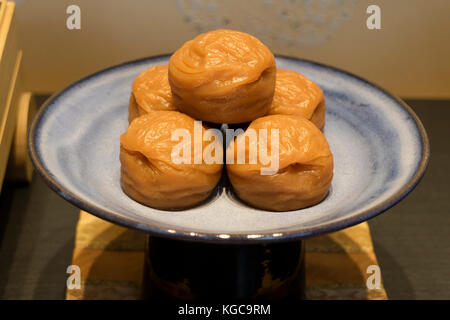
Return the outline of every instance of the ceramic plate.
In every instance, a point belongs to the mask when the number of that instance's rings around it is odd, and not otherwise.
[[[325,133],[335,160],[334,176],[330,192],[323,202],[307,209],[285,212],[272,212],[255,209],[240,202],[223,181],[207,202],[189,210],[172,212],[153,209],[137,203],[124,194],[120,185],[119,137],[127,128],[128,104],[132,80],[149,66],[168,63],[169,56],[161,56],[127,63],[98,72],[71,85],[51,97],[39,111],[31,127],[29,138],[29,147],[32,160],[36,168],[52,189],[64,198],[82,209],[108,221],[147,232],[155,235],[193,240],[233,242],[253,242],[298,239],[337,230],[354,225],[375,216],[391,207],[407,195],[419,181],[427,165],[429,154],[429,146],[425,130],[417,117],[405,103],[378,87],[358,77],[331,67],[303,60],[277,56],[277,67],[298,71],[316,82],[324,91],[327,105]]]

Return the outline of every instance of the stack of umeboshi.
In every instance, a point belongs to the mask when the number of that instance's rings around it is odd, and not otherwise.
[[[173,136],[178,128],[195,136],[196,125],[202,137],[211,128],[230,125],[247,129],[225,145],[216,140],[215,151],[220,159],[226,158],[226,171],[233,190],[240,199],[253,207],[273,211],[285,211],[303,208],[316,204],[324,199],[328,192],[333,174],[333,159],[327,140],[321,131],[325,122],[325,102],[323,92],[315,83],[295,71],[277,69],[274,56],[268,48],[256,38],[246,33],[230,30],[216,30],[202,34],[187,42],[172,55],[168,65],[151,66],[133,81],[129,107],[129,128],[120,138],[121,184],[124,192],[136,201],[154,208],[166,210],[179,210],[195,206],[207,198],[220,180],[223,170],[223,161],[210,162],[200,158],[208,145],[196,146],[193,142],[181,145]],[[261,156],[262,147],[268,153],[276,151],[278,156],[278,166],[274,172],[264,173],[262,169],[268,165]],[[273,129],[277,129],[277,140],[262,141],[260,134],[255,143],[247,138],[250,131],[270,133]],[[189,161],[173,162],[173,153],[176,147],[189,153]],[[238,145],[243,148],[244,161],[237,161]]]

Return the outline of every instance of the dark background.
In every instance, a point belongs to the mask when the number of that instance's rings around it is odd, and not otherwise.
[[[382,273],[385,288],[390,299],[450,299],[450,205],[448,198],[450,191],[450,155],[448,140],[450,136],[450,100],[406,100],[422,120],[429,136],[431,147],[431,158],[426,174],[418,186],[409,196],[396,206],[369,222],[375,249]],[[75,230],[79,210],[65,201],[49,189],[37,174],[30,186],[15,186],[5,185],[0,196],[0,299],[65,299],[66,268],[71,262]],[[42,96],[37,98],[41,104],[46,97]]]

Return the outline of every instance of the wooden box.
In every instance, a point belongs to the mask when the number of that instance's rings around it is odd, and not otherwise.
[[[24,178],[27,180],[31,179],[31,167],[26,149],[26,138],[29,121],[32,115],[29,111],[30,102],[32,98],[31,93],[24,93],[21,87],[21,72],[22,52],[19,48],[17,38],[17,34],[14,13],[15,6],[14,2],[0,0],[0,192],[8,166],[8,176],[21,179]]]

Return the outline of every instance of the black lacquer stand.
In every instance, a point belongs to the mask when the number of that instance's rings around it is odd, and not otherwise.
[[[303,299],[305,290],[304,249],[304,242],[300,241],[290,242],[259,244],[216,244],[176,240],[149,236],[147,244],[143,291],[144,298],[149,299],[190,300],[245,299]]]

